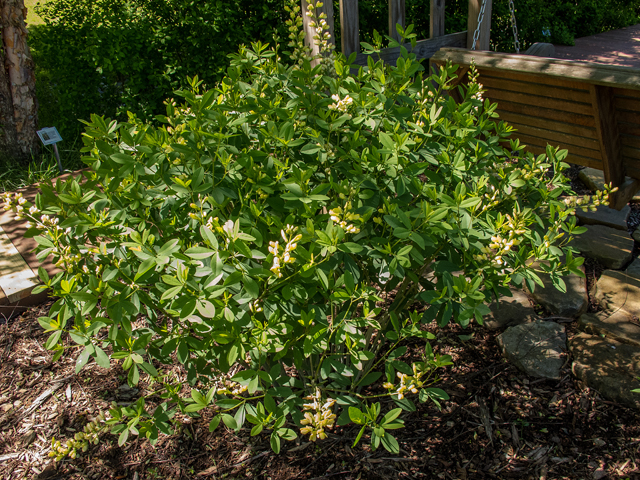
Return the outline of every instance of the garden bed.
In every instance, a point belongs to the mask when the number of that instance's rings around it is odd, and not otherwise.
[[[603,399],[594,391],[586,388],[572,377],[568,362],[559,383],[527,377],[502,359],[495,344],[496,334],[476,325],[465,330],[453,324],[441,330],[430,324],[428,328],[438,336],[433,349],[453,356],[454,366],[444,371],[440,386],[452,396],[440,412],[433,403],[419,404],[416,412],[403,414],[406,428],[397,431],[401,452],[396,457],[381,449],[373,453],[366,441],[351,449],[357,431],[354,426],[333,429],[328,439],[317,443],[285,442],[279,456],[271,451],[267,434],[250,437],[247,427],[236,434],[221,427],[211,434],[206,419],[188,419],[178,434],[162,437],[154,448],[145,440],[136,440],[118,448],[116,436],[102,435],[100,444],[74,460],[66,459],[55,464],[48,456],[52,438],[66,440],[82,429],[90,417],[106,410],[112,401],[127,403],[154,388],[141,382],[137,394],[124,388],[125,376],[119,365],[104,370],[92,362],[76,376],[73,371],[78,350],[72,348],[58,363],[51,363],[51,353],[43,348],[46,337],[36,319],[48,311],[48,304],[31,310],[0,327],[0,476],[5,479],[43,478],[100,479],[295,478],[373,479],[378,478],[439,478],[454,479],[477,478],[640,478],[637,467],[640,426],[636,412]],[[24,415],[42,394],[54,390],[34,411]],[[412,343],[408,355],[419,356],[420,343]],[[172,367],[183,376],[180,365]]]

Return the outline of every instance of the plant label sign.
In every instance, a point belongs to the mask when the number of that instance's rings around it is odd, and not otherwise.
[[[55,127],[48,127],[36,132],[44,145],[54,144],[63,140],[62,139],[59,133]]]

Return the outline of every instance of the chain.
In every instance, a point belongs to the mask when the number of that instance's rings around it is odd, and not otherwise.
[[[509,0],[509,4],[511,16],[511,24],[513,32],[514,40],[514,44],[517,55],[520,53],[520,43],[518,37],[518,31],[516,22],[514,0]]]
[[[483,0],[481,6],[478,17],[477,23],[477,27],[473,35],[473,43],[471,49],[471,50],[475,50],[477,41],[478,41],[481,25],[483,21],[485,13],[486,1],[487,0]]]

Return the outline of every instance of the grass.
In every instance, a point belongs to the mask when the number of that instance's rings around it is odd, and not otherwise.
[[[25,0],[24,2],[28,12],[26,21],[28,25],[37,25],[43,23],[42,19],[36,14],[34,7],[39,3],[41,3],[41,0]],[[46,3],[46,0],[42,0],[42,3]]]
[[[33,184],[42,182],[60,175],[53,149],[50,147],[43,147],[39,158],[33,158],[27,166],[13,161],[8,161],[4,159],[0,159],[0,192],[11,191],[28,186]],[[72,171],[82,167],[79,157],[78,151],[72,148],[68,150],[59,149],[63,168],[65,172]]]

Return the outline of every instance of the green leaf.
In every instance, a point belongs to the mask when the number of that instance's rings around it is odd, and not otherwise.
[[[165,291],[162,295],[160,300],[162,301],[169,300],[173,298],[181,291],[183,287],[182,285],[177,285],[179,286],[172,287]]]
[[[281,444],[280,438],[277,434],[277,432],[273,431],[270,437],[270,444],[273,451],[277,454],[280,452]]]
[[[360,425],[364,424],[366,420],[364,415],[363,413],[359,408],[351,406],[348,410],[349,414],[349,418],[356,424]]]
[[[396,439],[391,435],[387,432],[385,432],[381,439],[382,444],[384,448],[388,451],[393,454],[399,454],[399,445]]]
[[[215,431],[219,424],[222,419],[222,416],[219,414],[215,416],[210,423],[209,427],[209,431],[211,432]]]
[[[209,228],[205,226],[201,226],[200,228],[200,232],[202,237],[207,243],[211,247],[217,251],[219,247],[217,239],[213,233]]]
[[[129,434],[129,429],[127,428],[120,433],[118,440],[118,446],[122,447],[126,442],[128,438]]]
[[[104,368],[109,368],[110,366],[110,362],[109,358],[106,354],[100,347],[96,346],[95,347],[95,355],[96,363],[100,366]]]
[[[93,349],[87,348],[86,347],[78,357],[76,361],[75,369],[75,373],[78,374],[87,363],[91,355]]]
[[[223,423],[230,429],[235,430],[239,427],[238,426],[237,423],[234,417],[228,414],[224,413],[222,414],[221,415]]]
[[[390,423],[394,420],[402,413],[402,409],[401,408],[397,408],[390,411],[383,417],[381,422],[383,425],[389,423]]]

